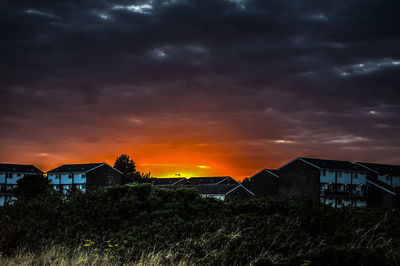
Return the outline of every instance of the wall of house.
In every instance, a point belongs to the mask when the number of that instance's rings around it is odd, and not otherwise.
[[[281,168],[279,172],[280,179],[279,194],[280,197],[288,197],[292,198],[296,200],[301,200],[305,197],[311,198],[315,200],[319,200],[320,196],[320,170],[300,160],[297,160]]]
[[[18,180],[23,178],[24,174],[20,173],[9,173],[7,179],[7,184],[14,185],[16,185]]]
[[[71,177],[72,172],[71,174],[67,173],[62,173],[61,175],[60,173],[61,183],[62,184],[72,184],[72,175]]]
[[[334,170],[324,169],[322,170],[320,170],[320,182],[323,183],[335,183],[335,178],[336,174]]]
[[[60,181],[59,174],[48,174],[47,177],[50,183],[53,184],[60,184]]]
[[[208,198],[212,198],[223,201],[225,200],[225,195],[221,194],[201,194],[201,197]]]
[[[256,197],[269,197],[267,196],[278,197],[279,195],[279,178],[266,171],[261,171],[252,177],[250,181],[250,190],[254,193]]]
[[[381,207],[390,208],[396,207],[396,197],[393,195],[384,190],[377,187],[371,184],[367,184],[368,192],[368,196],[369,194],[367,201],[368,206],[377,206]]]
[[[5,180],[6,174],[4,173],[0,173],[0,184],[5,184]]]
[[[106,165],[103,165],[91,171],[87,172],[86,177],[87,181],[86,182],[87,188],[99,186],[108,186],[112,185],[121,184],[121,174],[119,173],[114,169]]]
[[[399,187],[400,185],[400,176],[392,176],[393,184],[392,185],[396,187]]]
[[[85,184],[86,182],[86,174],[84,173],[75,173],[74,176],[74,184]]]

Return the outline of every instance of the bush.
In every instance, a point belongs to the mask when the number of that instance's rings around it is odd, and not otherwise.
[[[22,199],[18,200],[12,205],[0,209],[0,250],[6,255],[10,255],[22,248],[31,252],[40,252],[44,248],[55,245],[60,245],[75,249],[84,247],[97,249],[101,252],[110,252],[107,246],[114,242],[118,247],[112,249],[113,255],[121,262],[138,261],[148,254],[175,254],[169,263],[178,262],[183,258],[191,264],[204,264],[241,265],[246,264],[267,265],[391,265],[399,263],[400,232],[398,226],[400,219],[400,213],[395,210],[388,212],[379,209],[365,208],[350,208],[336,209],[314,202],[295,204],[287,200],[269,199],[232,200],[224,202],[202,198],[195,190],[189,189],[170,190],[166,189],[155,189],[149,184],[137,184],[120,186],[84,193],[76,192],[65,197],[53,192],[47,192],[32,200]]]

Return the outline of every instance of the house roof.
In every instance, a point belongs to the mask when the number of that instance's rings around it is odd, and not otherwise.
[[[66,164],[58,167],[47,172],[48,173],[59,173],[78,172],[87,172],[92,170],[102,165],[109,165],[105,163],[89,163],[87,164]],[[114,168],[112,168],[119,172],[121,172]]]
[[[33,173],[42,174],[43,172],[34,166],[32,165],[13,164],[0,164],[0,172],[6,172],[25,173]]]
[[[398,194],[399,190],[400,189],[391,186],[375,178],[367,178],[367,183],[374,186],[391,194],[395,196]]]
[[[185,181],[185,185],[193,185],[212,184],[216,184],[220,183],[225,180],[227,180],[227,179],[233,183],[239,183],[231,177],[229,176],[220,176],[218,177],[192,177],[188,179]]]
[[[250,191],[241,185],[239,184],[216,184],[212,185],[198,185],[193,187],[200,193],[198,194],[209,195],[226,195],[237,189],[243,189],[249,193],[250,194],[254,196],[254,194]]]
[[[380,164],[373,163],[357,162],[356,164],[367,169],[380,174],[387,175],[400,175],[400,165],[396,165]]]
[[[293,162],[297,160],[300,160],[316,168],[320,169],[324,169],[345,170],[353,170],[357,169],[355,165],[352,163],[348,161],[333,160],[323,159],[311,158],[299,157],[282,166],[279,169],[283,168]]]
[[[272,175],[276,177],[277,178],[279,178],[279,170],[273,169],[264,169],[251,176],[250,179],[256,176],[257,176],[262,173],[267,173]]]
[[[157,185],[174,185],[182,182],[186,178],[152,178],[152,182]]]

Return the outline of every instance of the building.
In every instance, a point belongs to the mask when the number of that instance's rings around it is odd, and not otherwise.
[[[299,157],[278,168],[280,181],[279,186],[279,197],[289,197],[295,200],[300,200],[306,197],[312,199],[319,200],[323,203],[339,208],[343,206],[354,206],[359,207],[367,205],[367,192],[366,188],[367,180],[367,174],[366,170],[353,163],[346,161],[330,160]]]
[[[0,206],[3,206],[7,202],[9,202],[15,199],[12,195],[11,190],[16,187],[18,180],[23,178],[25,175],[38,174],[42,174],[44,173],[33,165],[9,164],[0,164]]]
[[[166,186],[179,185],[183,183],[186,179],[187,178],[181,177],[177,178],[151,178],[151,180],[152,184],[162,186]]]
[[[399,193],[400,194],[400,165],[393,165],[370,163],[361,162],[357,162],[356,164],[367,171],[367,185],[369,194],[368,203],[369,206],[400,207]]]
[[[115,185],[121,183],[121,178],[122,172],[114,168],[106,163],[90,163],[88,164],[75,164],[63,165],[47,172],[47,176],[49,181],[53,185],[55,190],[59,191],[64,194],[73,188],[78,189],[84,192],[88,189],[96,187]]]
[[[184,181],[184,185],[202,185],[209,184],[207,185],[214,184],[241,184],[230,176],[219,176],[217,177],[192,177]]]
[[[278,197],[279,195],[279,171],[271,169],[264,169],[250,177],[250,187],[251,191],[255,194],[256,197],[267,197],[269,196],[274,197]]]
[[[225,200],[229,198],[236,197],[255,197],[254,193],[249,190],[240,184],[207,184],[203,185],[198,185],[193,187],[199,192],[199,193],[202,197],[206,197],[213,198],[224,201]]]

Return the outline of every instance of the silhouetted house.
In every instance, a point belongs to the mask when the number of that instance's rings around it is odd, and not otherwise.
[[[254,197],[254,193],[253,193],[249,190],[240,184],[206,184],[202,185],[197,185],[193,187],[199,192],[199,194],[203,197],[209,197],[224,201],[225,200],[229,198],[236,197]]]
[[[192,185],[219,184],[241,184],[230,176],[220,176],[218,177],[192,177],[184,181],[184,185]]]
[[[393,165],[370,163],[360,162],[355,163],[367,171],[367,184],[369,196],[368,199],[368,205],[371,206],[398,207],[400,206],[399,194],[400,194],[400,165]]]
[[[18,180],[22,178],[26,175],[35,174],[42,174],[44,173],[33,165],[9,164],[0,164],[0,206],[3,206],[5,202],[9,202],[15,199],[12,195],[11,190],[16,187]]]
[[[367,205],[366,194],[366,171],[353,163],[347,161],[343,161],[319,159],[299,157],[278,168],[280,177],[279,194],[280,197],[289,197],[297,200],[301,200],[307,197],[338,208],[349,205],[358,207]]]
[[[183,181],[187,179],[183,177],[178,177],[180,178],[151,178],[151,183],[154,185],[165,186],[169,186],[182,184]]]
[[[256,197],[269,197],[267,196],[278,197],[279,195],[279,172],[276,170],[268,169],[264,169],[250,177],[250,187],[251,191],[255,194]]]
[[[121,183],[121,178],[122,172],[114,168],[106,163],[91,163],[87,164],[75,164],[63,165],[47,172],[48,179],[54,187],[54,189],[63,193],[66,194],[70,189],[75,188],[80,190],[84,192],[88,189],[96,187],[100,187],[114,185]]]

